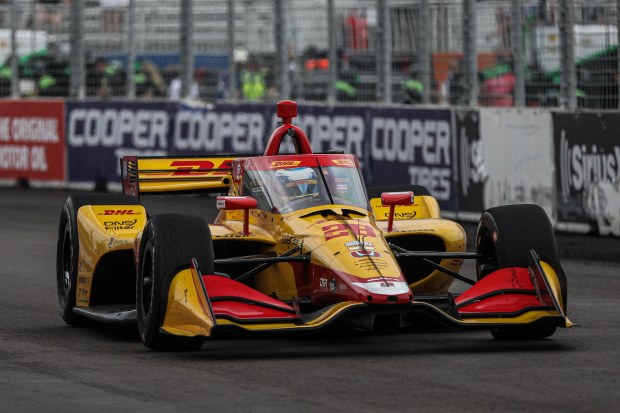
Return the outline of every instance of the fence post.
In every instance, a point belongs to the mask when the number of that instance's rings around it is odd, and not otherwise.
[[[334,0],[327,0],[328,36],[328,57],[329,61],[328,82],[328,94],[327,98],[328,104],[333,105],[336,101],[337,64],[337,55],[335,13]]]
[[[70,96],[74,98],[83,99],[85,96],[85,78],[84,73],[85,69],[84,46],[83,38],[84,26],[84,21],[83,17],[84,1],[70,1],[70,41],[71,49],[70,68],[71,72],[70,83]]]
[[[620,71],[620,0],[617,0],[616,5],[616,12],[617,34],[617,42],[618,46],[617,59],[618,59],[617,64],[618,71]],[[620,108],[620,82],[618,82],[618,95],[619,99],[617,108]]]
[[[389,6],[389,0],[377,0],[377,15],[378,19],[377,38],[378,73],[379,77],[377,81],[377,100],[386,103],[392,103],[391,72],[391,62],[392,58],[391,37],[391,32]]]
[[[465,94],[462,98],[467,106],[474,107],[478,105],[478,88],[477,65],[476,25],[475,12],[475,0],[463,0],[463,37],[464,49],[463,64],[464,86]]]
[[[288,74],[288,62],[287,37],[287,32],[286,17],[284,11],[284,6],[285,2],[282,0],[275,0],[275,33],[277,66],[276,70],[277,78],[279,82],[278,86],[280,99],[288,99],[290,96],[290,80]]]
[[[10,27],[11,33],[10,35],[11,39],[11,58],[10,65],[12,73],[11,74],[11,94],[12,98],[19,98],[20,94],[19,85],[18,60],[17,53],[17,43],[16,39],[17,23],[17,0],[11,0],[10,11],[11,19],[11,23]]]
[[[427,0],[421,0],[421,23],[419,56],[420,66],[419,74],[420,73],[423,88],[422,103],[427,104],[431,103],[432,77],[431,46],[430,48],[431,38],[431,19],[429,1]]]
[[[228,42],[227,46],[228,50],[228,72],[227,99],[233,99],[236,95],[236,79],[237,75],[236,70],[236,64],[234,56],[235,50],[235,30],[234,7],[235,7],[234,0],[228,0],[227,5],[227,38]]]
[[[181,90],[180,97],[185,98],[189,96],[191,91],[191,87],[193,82],[194,61],[193,50],[193,0],[183,0],[181,3],[180,40],[181,64]]]
[[[135,41],[135,15],[136,11],[135,6],[135,0],[129,0],[127,18],[127,68],[126,72],[127,86],[127,98],[134,99],[136,95],[136,91],[134,77],[134,66],[136,58]]]
[[[520,107],[524,107],[526,103],[525,100],[525,61],[523,52],[522,17],[522,0],[512,0],[512,24],[511,28],[512,38],[512,49],[513,63],[515,78],[515,106]]]
[[[558,6],[560,10],[559,22],[561,73],[560,106],[565,109],[573,110],[577,107],[576,88],[576,77],[574,53],[574,8],[573,1],[561,1]]]

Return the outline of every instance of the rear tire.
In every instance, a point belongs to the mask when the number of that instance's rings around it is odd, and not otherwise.
[[[204,341],[203,337],[182,337],[159,332],[164,318],[167,298],[164,294],[167,277],[172,276],[179,267],[189,264],[192,258],[196,258],[204,273],[214,273],[213,247],[209,227],[204,219],[194,216],[174,214],[164,214],[151,217],[146,225],[141,242],[136,290],[137,294],[136,303],[138,331],[145,346],[153,350],[166,351],[187,351],[198,350]]]
[[[538,205],[525,204],[521,205],[510,205],[491,208],[483,212],[478,227],[476,241],[476,252],[482,254],[483,258],[477,259],[476,265],[478,281],[493,272],[502,268],[513,267],[528,267],[529,261],[529,250],[534,249],[538,255],[550,258],[559,263],[556,239],[550,220],[542,208]],[[550,336],[556,331],[556,326],[552,324],[539,325],[492,329],[491,333],[496,340],[539,340]],[[566,290],[561,293],[566,297]]]
[[[56,262],[57,278],[57,292],[61,316],[68,325],[77,326],[90,325],[96,323],[74,313],[73,309],[76,305],[78,273],[79,242],[77,224],[77,215],[80,208],[86,205],[140,205],[140,201],[136,198],[121,194],[73,194],[67,198],[60,215],[57,244],[57,258]]]

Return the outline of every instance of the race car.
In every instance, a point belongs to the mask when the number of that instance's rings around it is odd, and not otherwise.
[[[291,100],[277,103],[277,115],[281,120],[261,156],[153,157],[124,157],[121,161],[123,194],[73,194],[66,199],[60,218],[57,249],[57,283],[61,316],[67,324],[77,326],[95,321],[114,324],[135,323],[145,347],[157,350],[198,350],[206,339],[228,332],[267,333],[295,333],[343,330],[407,329],[432,320],[450,328],[490,330],[496,339],[543,339],[553,334],[557,327],[573,326],[567,315],[567,279],[560,265],[553,228],[543,209],[535,205],[510,205],[488,209],[482,213],[477,232],[475,252],[467,252],[465,231],[458,223],[441,218],[438,203],[424,186],[366,188],[357,157],[337,151],[314,154],[305,132],[291,122],[297,115],[297,104]],[[151,193],[177,195],[215,191],[227,194],[214,198],[219,214],[211,225],[199,216],[176,214],[149,215],[140,198]],[[459,273],[464,259],[476,260],[476,281]],[[449,289],[455,279],[471,285],[463,294],[452,294]],[[279,154],[284,138],[292,140],[295,154]]]

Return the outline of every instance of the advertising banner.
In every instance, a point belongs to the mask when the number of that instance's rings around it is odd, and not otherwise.
[[[558,222],[589,225],[601,235],[611,235],[620,236],[620,137],[617,133],[620,129],[620,114],[612,113],[601,114],[587,113],[572,114],[564,113],[553,113],[557,199]]]
[[[125,155],[160,156],[168,154],[170,147],[171,136],[176,114],[176,104],[165,102],[93,101],[94,102],[68,101],[66,107],[68,170],[69,180],[73,182],[93,182],[97,180],[120,181],[120,158]]]
[[[477,220],[484,209],[484,190],[485,184],[489,177],[484,160],[483,146],[480,135],[479,112],[475,110],[456,110],[455,115],[455,131],[457,144],[458,174],[458,204],[459,214],[464,215],[463,219]]]
[[[366,141],[369,146],[369,163],[370,175],[369,184],[376,185],[407,184],[416,184],[425,186],[438,201],[443,210],[455,211],[457,195],[453,180],[453,141],[451,125],[451,111],[446,109],[431,110],[408,108],[368,108]]]
[[[460,184],[459,207],[461,211],[471,212],[477,218],[483,210],[491,207],[508,204],[531,203],[540,205],[551,219],[554,220],[553,195],[553,179],[554,173],[552,143],[552,122],[550,113],[528,109],[501,109],[481,108],[479,112],[479,138],[476,140],[475,125],[475,113],[460,113],[457,117],[457,130],[459,134],[459,166]]]
[[[0,179],[25,179],[41,181],[61,181],[65,180],[64,119],[63,109],[64,105],[62,101],[37,101],[3,100],[0,103]]]
[[[261,154],[278,121],[273,103],[218,103],[211,105],[193,106],[179,102],[151,101],[132,102],[122,101],[78,102],[70,100],[67,104],[67,135],[69,179],[73,182],[90,182],[98,180],[120,181],[119,158],[124,155],[163,156],[230,154],[246,155]],[[419,184],[427,187],[444,208],[454,211],[456,195],[452,181],[452,153],[451,118],[449,110],[425,110],[410,108],[377,109],[359,106],[343,106],[305,105],[299,106],[299,115],[293,122],[305,131],[315,152],[338,150],[358,155],[368,185]],[[293,153],[292,140],[284,140],[280,153]]]

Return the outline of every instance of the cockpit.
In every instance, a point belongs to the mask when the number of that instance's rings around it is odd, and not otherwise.
[[[343,205],[369,209],[364,183],[353,157],[349,155],[340,155],[339,160],[332,155],[309,156],[275,157],[267,157],[247,161],[242,184],[241,195],[255,197],[259,209],[277,213],[285,213],[323,205]]]

